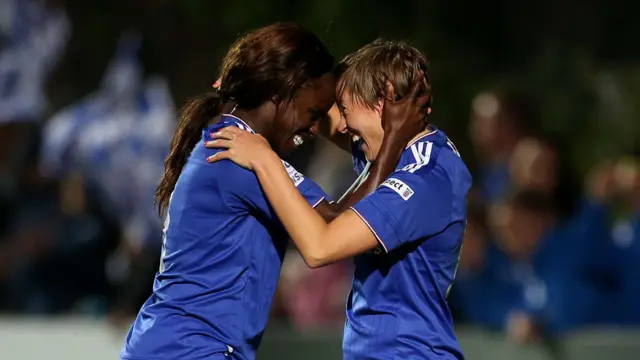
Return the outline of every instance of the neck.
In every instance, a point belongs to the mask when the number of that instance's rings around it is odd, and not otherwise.
[[[428,126],[424,128],[424,130],[414,136],[407,144],[407,146],[408,146],[417,140],[421,137],[427,134],[432,131],[434,130]]]
[[[252,110],[247,110],[239,108],[234,108],[235,104],[226,104],[223,108],[223,114],[235,116],[239,118],[252,128],[252,130],[268,139],[271,132],[271,122],[270,118],[266,116],[264,111],[262,110],[262,106]]]

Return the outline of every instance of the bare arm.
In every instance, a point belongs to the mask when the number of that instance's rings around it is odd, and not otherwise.
[[[354,192],[350,194],[340,203],[330,203],[324,201],[316,207],[316,211],[328,222],[336,218],[339,214],[348,209],[360,200],[375,190],[395,169],[401,157],[403,151],[407,143],[411,138],[401,132],[396,132],[390,131],[385,133],[383,141],[378,157],[372,166],[370,174],[364,183]]]
[[[272,206],[299,250],[308,266],[313,268],[323,266],[339,260],[357,255],[378,246],[375,236],[361,219],[353,211],[348,211],[338,216],[328,224],[306,201],[295,187],[278,157],[274,153],[272,158],[252,165],[264,192]]]
[[[318,267],[365,252],[378,246],[377,238],[362,219],[352,211],[347,211],[341,214],[331,213],[329,217],[335,219],[329,223],[308,204],[292,182],[278,155],[273,152],[264,138],[230,126],[215,134],[211,146],[229,149],[215,154],[210,161],[229,159],[237,164],[255,172],[267,198],[309,267]],[[395,103],[390,100],[384,102],[382,117],[385,136],[378,163],[369,178],[361,188],[340,205],[339,211],[353,204],[373,190],[394,170],[405,146],[410,139],[424,129],[425,106],[427,98],[417,96],[422,80],[417,78],[409,97]],[[393,89],[389,89],[388,97],[394,100]]]

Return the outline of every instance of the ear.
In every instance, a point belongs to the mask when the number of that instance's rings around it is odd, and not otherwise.
[[[384,104],[384,99],[379,99],[375,105],[374,108],[375,112],[376,110],[377,115],[381,117],[382,119],[382,112]]]
[[[222,79],[221,77],[217,79],[212,86],[214,89],[218,90],[221,86]]]

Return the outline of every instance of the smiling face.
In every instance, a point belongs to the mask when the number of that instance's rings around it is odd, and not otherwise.
[[[335,100],[335,79],[332,74],[328,73],[314,80],[309,85],[298,90],[293,99],[283,104],[275,120],[275,124],[277,131],[274,137],[273,145],[278,153],[282,155],[288,154],[299,146],[305,141],[313,139],[317,132],[317,127],[318,121],[326,117]]]
[[[365,155],[368,161],[375,161],[381,147],[384,135],[381,116],[381,104],[372,108],[368,107],[360,102],[354,100],[349,92],[346,90],[338,101],[338,108],[345,122],[346,130],[352,137],[352,141],[360,143],[360,149]]]
[[[413,80],[422,73],[425,77],[423,94],[431,97],[431,87],[428,79],[427,62],[426,56],[416,48],[406,43],[379,39],[364,46],[356,52],[346,56],[335,71],[339,78],[336,92],[338,99],[338,105],[346,122],[346,126],[353,139],[361,143],[361,149],[369,161],[375,160],[381,147],[384,134],[381,117],[383,100],[389,87],[393,87],[396,99],[403,98],[409,94]]]

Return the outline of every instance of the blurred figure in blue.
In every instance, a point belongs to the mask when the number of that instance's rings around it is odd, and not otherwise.
[[[521,139],[530,134],[530,127],[536,116],[533,108],[524,97],[511,94],[503,95],[491,92],[484,92],[476,96],[472,103],[472,112],[469,133],[477,154],[480,171],[474,178],[478,179],[480,195],[489,203],[494,203],[504,197],[511,187],[509,171],[509,160],[512,152]]]
[[[617,201],[619,215],[612,225],[611,239],[616,249],[616,255],[615,262],[618,266],[618,274],[621,283],[616,306],[619,310],[617,318],[619,324],[629,326],[640,326],[640,167],[638,159],[630,157],[621,159],[609,167],[611,180],[614,188],[614,196]]]
[[[539,192],[548,195],[554,199],[558,213],[563,218],[570,217],[579,205],[579,200],[582,195],[580,183],[575,180],[568,157],[562,143],[553,137],[548,135],[541,137],[528,136],[521,139],[512,150],[508,161],[510,184],[510,192],[526,190]]]
[[[25,291],[15,291],[17,284],[25,287],[15,274],[29,264],[40,261],[43,257],[51,256],[50,244],[54,239],[56,218],[55,198],[49,192],[51,185],[38,176],[35,170],[38,125],[48,105],[45,90],[45,83],[60,56],[69,36],[70,24],[64,11],[50,6],[47,2],[35,0],[0,0],[0,264],[0,309],[17,310],[25,307]]]
[[[171,136],[174,125],[174,108],[168,86],[164,80],[156,77],[143,82],[143,70],[137,58],[137,54],[140,47],[140,37],[134,33],[128,33],[120,38],[116,55],[109,67],[99,90],[85,99],[55,115],[43,131],[43,148],[41,154],[41,172],[47,176],[62,180],[63,184],[74,184],[70,197],[77,196],[87,188],[107,214],[117,223],[121,233],[118,249],[108,261],[100,263],[102,273],[106,272],[111,284],[121,289],[115,305],[114,318],[133,313],[151,290],[146,286],[157,270],[161,233],[161,223],[153,208],[153,196],[156,183],[163,170],[163,160],[168,151],[167,139]]]
[[[511,338],[520,342],[561,335],[577,327],[611,321],[615,316],[610,304],[614,294],[615,284],[600,280],[610,274],[611,252],[607,246],[606,225],[601,212],[593,209],[584,209],[568,221],[561,221],[553,198],[543,193],[524,190],[492,209],[491,220],[500,249],[509,256],[509,260],[500,271],[503,283],[496,297],[511,297],[513,286],[518,287],[519,297],[503,311],[509,317],[504,326]]]
[[[454,312],[456,322],[481,327],[488,330],[502,330],[507,322],[508,313],[504,310],[509,308],[511,304],[516,302],[519,296],[519,287],[511,286],[504,282],[499,270],[504,268],[504,264],[508,261],[508,257],[497,248],[492,240],[487,217],[487,210],[482,202],[471,199],[468,205],[467,226],[464,238],[464,244],[461,254],[457,276],[450,295],[449,302]]]

